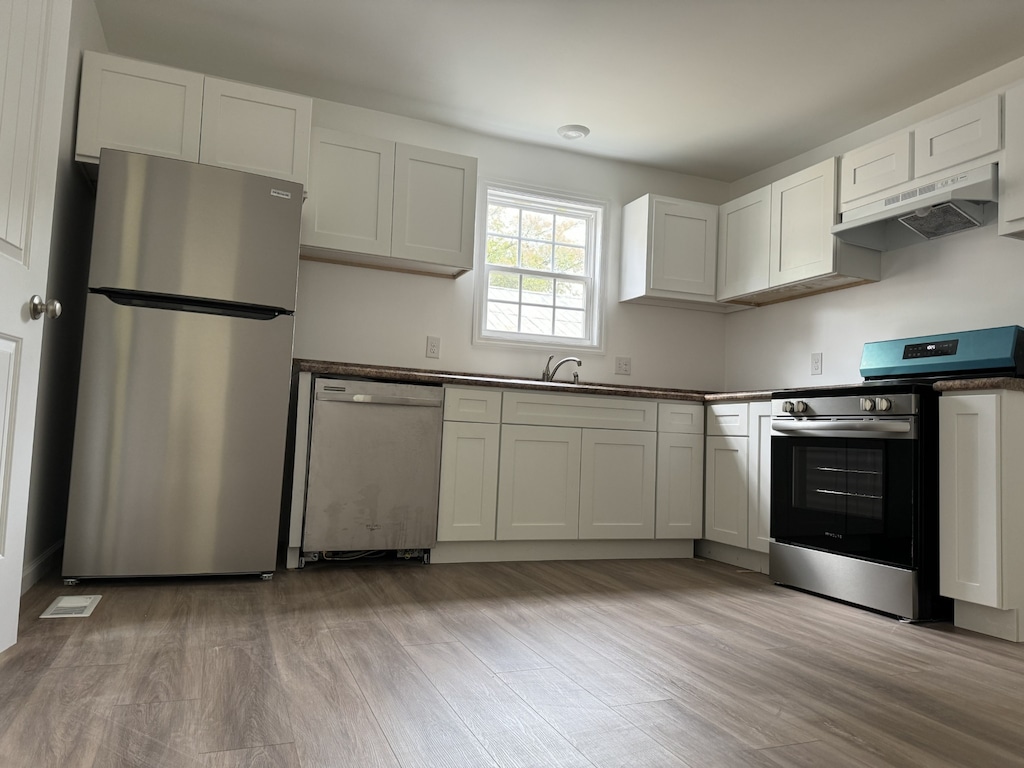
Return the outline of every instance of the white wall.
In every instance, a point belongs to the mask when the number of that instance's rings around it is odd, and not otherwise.
[[[82,50],[106,50],[106,43],[93,0],[62,0],[72,4],[70,35],[57,173],[53,228],[48,276],[47,295],[62,301],[63,312],[58,321],[48,321],[44,327],[40,380],[25,549],[25,573],[21,587],[26,591],[50,567],[50,558],[58,552],[64,535],[82,337],[84,326],[84,301],[88,270],[94,197],[90,185],[74,160],[74,137]]]
[[[770,389],[860,382],[859,365],[863,342],[1007,325],[1024,325],[1024,241],[998,237],[994,224],[883,254],[881,282],[759,308],[725,317],[725,390]],[[1003,88],[1016,80],[1024,79],[1024,59],[1019,59],[886,119],[732,185],[730,199],[829,157],[871,142],[914,123]],[[823,352],[823,375],[810,376],[810,353]]]
[[[487,137],[438,125],[334,103],[315,101],[313,124],[478,157],[480,178],[513,181],[603,199],[609,207],[605,230],[605,353],[577,353],[583,360],[582,381],[719,390],[723,383],[724,317],[715,313],[617,303],[621,206],[648,192],[715,203],[727,200],[727,184],[644,167]],[[300,264],[295,356],[301,358],[531,377],[538,377],[548,354],[569,354],[569,350],[517,349],[471,344],[475,271],[454,280],[307,261]],[[426,335],[442,337],[440,361],[424,358]],[[614,376],[613,361],[618,354],[632,357],[632,376]]]
[[[859,365],[863,342],[1007,325],[1024,325],[1024,242],[997,236],[994,224],[978,229],[883,254],[881,282],[760,308],[728,317],[725,344],[726,390],[783,388],[860,382]],[[823,351],[823,375],[810,376],[810,353]]]

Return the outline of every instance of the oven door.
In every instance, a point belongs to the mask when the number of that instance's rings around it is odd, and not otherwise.
[[[876,437],[836,437],[825,434],[821,436],[772,436],[772,485],[771,534],[777,541],[856,557],[906,568],[917,567],[913,541],[916,522],[919,440]]]

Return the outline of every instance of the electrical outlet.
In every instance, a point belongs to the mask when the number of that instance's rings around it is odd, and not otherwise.
[[[426,352],[425,356],[428,358],[439,359],[440,355],[440,351],[441,341],[440,337],[432,336],[428,336],[426,343]]]
[[[631,375],[631,358],[619,356],[615,358],[615,374],[620,375]]]
[[[822,352],[815,352],[811,354],[811,375],[822,375]]]

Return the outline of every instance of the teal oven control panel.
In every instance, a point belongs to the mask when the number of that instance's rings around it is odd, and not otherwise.
[[[865,379],[908,377],[937,377],[961,374],[997,374],[1013,376],[1024,376],[1024,328],[1017,325],[952,333],[864,343],[860,372]]]

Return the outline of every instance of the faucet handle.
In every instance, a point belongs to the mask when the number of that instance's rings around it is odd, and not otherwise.
[[[551,354],[548,358],[541,375],[541,380],[546,382],[551,380],[551,375],[550,365],[555,356]]]

